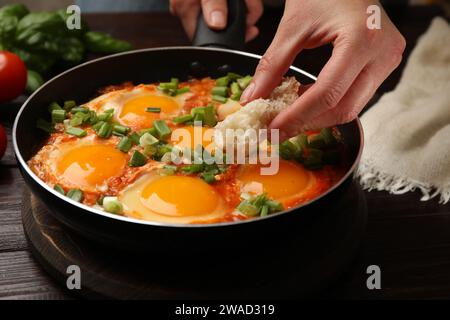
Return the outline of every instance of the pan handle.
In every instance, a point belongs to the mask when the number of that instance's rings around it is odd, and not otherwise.
[[[247,13],[247,8],[244,0],[228,0],[228,16],[226,28],[220,31],[211,30],[206,23],[202,13],[200,13],[197,23],[196,31],[193,40],[193,45],[197,46],[214,47],[242,50],[245,45],[246,17]]]

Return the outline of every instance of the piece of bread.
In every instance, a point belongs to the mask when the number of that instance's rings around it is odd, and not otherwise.
[[[216,132],[215,141],[218,146],[224,147],[224,143],[223,140],[227,129],[243,129],[244,131],[248,129],[255,129],[253,130],[265,129],[276,116],[294,102],[299,97],[298,93],[300,84],[294,77],[289,77],[284,79],[280,85],[274,89],[268,99],[257,99],[249,103],[234,113],[229,115],[215,126]],[[258,143],[249,136],[246,136],[247,143]]]

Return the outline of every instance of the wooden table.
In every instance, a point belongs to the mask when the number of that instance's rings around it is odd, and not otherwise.
[[[436,200],[421,203],[419,192],[402,195],[391,195],[385,192],[371,192],[366,194],[369,208],[369,218],[368,227],[360,253],[355,262],[339,282],[323,293],[323,297],[340,298],[450,298],[450,204],[440,206]],[[11,139],[11,130],[14,117],[21,103],[8,104],[0,107],[0,122],[7,128],[9,144],[6,155],[0,162],[0,298],[53,299],[73,298],[61,289],[41,268],[34,260],[29,251],[22,227],[20,214],[21,192],[24,184],[14,158]],[[179,22],[167,14],[95,14],[85,16],[92,29],[109,32],[116,36],[131,41],[136,48],[163,46],[189,45]],[[425,31],[432,18],[441,12],[436,7],[403,9],[392,18],[408,41],[405,57],[410,53],[419,35]],[[248,52],[263,53],[274,34],[280,15],[280,10],[267,11],[260,23],[262,35],[248,46]],[[295,65],[315,74],[319,72],[330,54],[330,47],[314,50],[307,50],[295,61]],[[370,291],[366,286],[366,268],[373,264],[380,266],[382,274],[381,281],[382,289]],[[382,86],[373,100],[375,101],[381,94],[394,88],[401,74],[404,62]]]

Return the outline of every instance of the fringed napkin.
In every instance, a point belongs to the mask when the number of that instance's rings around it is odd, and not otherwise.
[[[435,18],[426,33],[422,35],[410,56],[400,81],[395,90],[386,94],[371,108],[361,118],[365,136],[365,145],[357,175],[364,189],[386,190],[394,194],[402,194],[419,188],[423,194],[422,201],[428,200],[436,196],[440,196],[440,204],[450,201],[450,26],[443,18]]]

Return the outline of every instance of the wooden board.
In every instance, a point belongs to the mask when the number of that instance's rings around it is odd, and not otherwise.
[[[105,248],[84,239],[62,226],[49,214],[41,203],[26,190],[23,196],[23,207],[22,214],[25,232],[34,256],[59,283],[65,286],[68,275],[66,271],[69,265],[78,265],[81,270],[81,290],[71,291],[89,298],[137,299],[246,298],[291,298],[309,296],[319,292],[339,277],[352,260],[358,248],[360,239],[365,229],[367,211],[363,193],[355,183],[351,190],[333,212],[321,213],[310,224],[293,242],[275,250],[249,252],[245,255],[235,255],[231,252],[198,255],[190,257],[173,257],[153,255],[142,255],[120,252],[112,248]],[[260,248],[264,243],[254,245]]]

